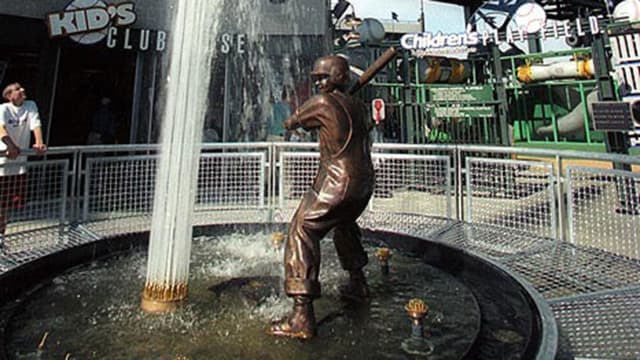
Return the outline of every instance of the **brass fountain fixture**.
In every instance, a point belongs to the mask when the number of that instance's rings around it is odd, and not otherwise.
[[[173,285],[168,284],[146,283],[142,293],[141,308],[148,313],[164,313],[176,310],[183,302],[187,295],[187,284],[182,283]]]
[[[405,307],[405,311],[406,310],[411,320],[412,330],[412,337],[424,338],[424,318],[428,312],[429,308],[427,304],[423,301],[419,299],[414,298],[409,301]]]
[[[390,249],[389,248],[381,247],[376,250],[375,255],[380,265],[380,268],[383,275],[388,275],[389,273],[389,259],[391,258],[392,254]]]
[[[274,232],[271,237],[271,242],[274,248],[280,248],[285,239],[285,234],[282,232]]]
[[[428,305],[421,299],[413,298],[404,306],[410,318],[412,331],[411,336],[402,343],[401,347],[407,354],[424,356],[432,353],[434,349],[432,342],[425,338],[424,329],[424,319],[429,310]]]

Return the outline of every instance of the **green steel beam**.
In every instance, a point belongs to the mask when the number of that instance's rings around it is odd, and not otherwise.
[[[505,85],[503,81],[503,72],[501,54],[499,48],[495,44],[491,44],[491,51],[493,63],[496,99],[499,103],[497,106],[498,107],[497,118],[500,129],[500,143],[503,145],[509,145],[509,135],[507,111],[507,98]]]

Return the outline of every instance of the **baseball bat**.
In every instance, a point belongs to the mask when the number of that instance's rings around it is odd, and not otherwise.
[[[347,92],[352,95],[359,90],[364,86],[383,68],[394,58],[397,53],[396,47],[390,47],[370,66],[367,69],[358,79],[356,83],[355,82]]]

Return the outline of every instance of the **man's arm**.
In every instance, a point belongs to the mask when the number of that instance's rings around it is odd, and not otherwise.
[[[32,147],[38,155],[42,155],[45,153],[47,148],[43,141],[41,125],[38,108],[35,102],[31,101],[30,103],[31,109],[30,108],[31,114],[29,120],[29,127],[34,134],[35,142]]]
[[[37,126],[32,130],[34,135],[35,141],[34,145],[32,146],[34,150],[36,150],[37,154],[41,155],[45,153],[46,153],[47,148],[45,144],[43,142],[43,138],[42,131],[40,126]]]
[[[0,141],[2,141],[7,147],[6,154],[9,159],[15,159],[20,153],[20,149],[13,141],[9,135],[5,126],[4,125],[0,125]]]

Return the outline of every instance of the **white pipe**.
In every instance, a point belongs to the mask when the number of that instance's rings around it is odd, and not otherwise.
[[[574,78],[592,78],[594,71],[593,59],[586,59],[588,60],[583,60],[564,62],[560,62],[548,64],[533,65],[529,64],[518,67],[517,72],[518,80],[525,83],[548,80]]]

